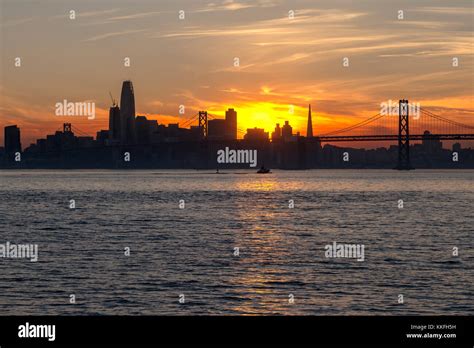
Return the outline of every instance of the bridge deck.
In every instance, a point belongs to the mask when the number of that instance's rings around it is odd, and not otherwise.
[[[363,135],[359,136],[325,136],[315,137],[322,142],[340,142],[363,141],[398,141],[398,135]],[[428,135],[420,134],[415,134],[413,135],[409,135],[409,139],[414,141],[426,139],[453,140],[474,140],[474,134],[432,134]]]

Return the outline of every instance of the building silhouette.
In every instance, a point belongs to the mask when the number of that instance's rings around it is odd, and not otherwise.
[[[136,144],[136,136],[135,113],[135,104],[133,84],[128,80],[123,82],[121,94],[120,107],[120,136],[121,144]]]
[[[253,127],[255,128],[251,128],[247,129],[247,133],[244,136],[244,140],[251,141],[268,141],[269,139],[269,133],[264,131],[264,129]]]
[[[226,112],[225,114],[226,130],[226,137],[224,137],[228,140],[233,140],[237,139],[237,113],[233,108],[229,108]]]
[[[109,131],[107,130],[101,130],[96,133],[96,143],[100,145],[100,146],[104,146],[108,143],[109,139]]]
[[[17,125],[11,125],[13,126],[8,126],[4,128],[4,152],[8,155],[12,155],[16,153],[17,152],[21,152],[22,150],[21,144],[20,129]]]
[[[211,140],[225,140],[227,135],[228,135],[228,129],[227,120],[221,119],[214,119],[208,121],[208,139]]]
[[[285,123],[283,127],[282,128],[282,138],[286,140],[290,139],[293,135],[292,128],[289,124],[289,121],[285,121]]]
[[[429,131],[425,131],[423,135],[422,141],[422,145],[425,151],[428,153],[432,154],[441,152],[443,147],[442,148],[442,143],[440,140],[439,136],[435,135],[432,135]]]
[[[120,143],[121,139],[122,139],[121,132],[122,131],[121,124],[121,119],[120,110],[119,106],[114,103],[110,108],[109,111],[109,139],[110,143],[116,143],[116,144]]]
[[[155,120],[149,120],[144,116],[137,116],[135,120],[136,132],[137,140],[137,144],[141,144],[143,145],[150,144],[152,141],[153,133],[157,132],[158,126],[158,122]]]
[[[272,141],[277,141],[281,139],[282,135],[282,131],[279,123],[277,123],[274,130],[271,135]]]
[[[311,111],[311,105],[309,104],[308,118],[307,123],[307,130],[306,137],[308,138],[312,138],[313,136],[312,120]]]
[[[229,108],[225,113],[225,119],[215,119],[209,120],[207,124],[208,128],[208,140],[237,140],[237,112],[233,108]]]

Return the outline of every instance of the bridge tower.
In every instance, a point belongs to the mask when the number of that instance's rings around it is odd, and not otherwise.
[[[207,111],[199,111],[198,124],[198,126],[202,129],[202,133],[204,138],[207,139],[208,131],[208,116]]]
[[[399,100],[399,120],[398,143],[398,164],[396,169],[401,170],[408,170],[412,169],[410,162],[410,156],[409,133],[409,104],[408,100]]]

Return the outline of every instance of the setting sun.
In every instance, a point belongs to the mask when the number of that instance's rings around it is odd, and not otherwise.
[[[307,107],[287,105],[288,104],[279,104],[268,102],[262,102],[258,103],[246,103],[233,106],[236,110],[238,114],[238,120],[239,138],[242,138],[245,131],[249,128],[262,128],[270,134],[274,129],[277,123],[283,125],[285,121],[289,121],[295,132],[301,131],[303,133],[306,127]],[[223,115],[225,111],[223,110],[218,112],[219,115]]]

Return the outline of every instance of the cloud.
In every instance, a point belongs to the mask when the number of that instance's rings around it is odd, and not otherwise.
[[[18,25],[20,25],[33,21],[34,17],[28,17],[30,18],[26,18],[10,20],[4,22],[0,24],[0,26],[5,27],[10,27]]]
[[[444,15],[450,14],[457,15],[461,15],[472,16],[472,12],[473,8],[471,7],[451,7],[447,6],[443,7],[436,7],[432,6],[434,7],[423,7],[411,10],[415,12],[432,13]]]
[[[136,30],[127,30],[123,31],[113,32],[102,34],[83,40],[83,42],[88,42],[101,40],[112,37],[121,36],[136,33],[147,31],[144,29],[138,29]]]
[[[111,21],[109,22],[116,21],[143,18],[156,15],[166,13],[163,11],[150,11],[152,12],[134,13],[136,14],[118,16],[107,18],[106,21]]]
[[[182,32],[178,32],[166,34],[157,34],[153,37],[168,38],[186,38],[209,37],[239,36],[267,35],[290,34],[297,34],[302,32],[298,30],[291,30],[283,29],[279,30],[275,28],[250,28],[249,29],[247,25],[245,28],[225,29],[212,29],[190,30]]]
[[[79,10],[74,10],[77,19],[82,18],[94,17],[98,16],[107,15],[116,12],[120,10],[120,8],[116,8],[112,9],[102,10],[90,11],[82,12]],[[69,18],[70,12],[73,9],[65,11],[63,14],[56,15],[50,18],[53,18],[51,19]]]
[[[326,30],[328,24],[346,22],[360,17],[366,15],[366,13],[360,12],[353,12],[349,13],[339,10],[306,10],[298,10],[294,19],[290,19],[285,15],[271,19],[259,20],[243,25],[235,25],[231,27],[227,24],[223,27],[216,25],[209,25],[205,27],[198,28],[194,28],[190,30],[179,30],[178,32],[164,33],[157,33],[151,37],[160,38],[186,38],[209,37],[243,36],[256,36],[267,35],[280,38],[287,36],[298,35],[302,38],[314,34],[307,26],[316,25],[320,28],[323,23]]]
[[[212,2],[207,4],[206,8],[202,8],[192,11],[197,13],[202,12],[227,11],[234,11],[251,8],[266,7],[272,7],[276,5],[276,1],[266,0],[240,1],[230,0],[225,0],[218,3]]]
[[[148,104],[152,106],[162,107],[165,104],[161,101],[157,100],[154,100],[148,103]]]

